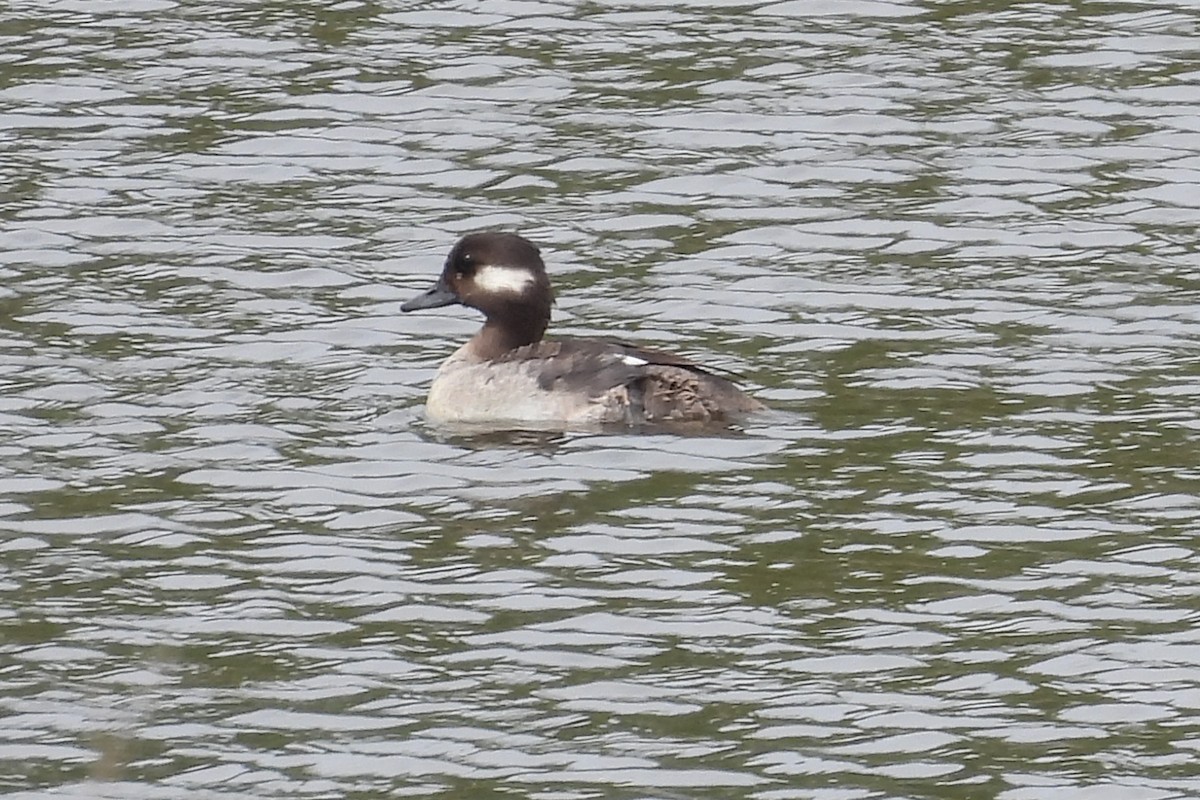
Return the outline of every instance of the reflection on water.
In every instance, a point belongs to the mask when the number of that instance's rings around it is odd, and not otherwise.
[[[1200,293],[1194,274],[1198,139],[1192,16],[1172,5],[1061,9],[856,2],[731,6],[526,4],[188,7],[149,0],[128,4],[67,3],[9,11],[0,70],[0,120],[6,133],[0,237],[0,591],[3,788],[15,797],[139,798],[476,796],[505,792],[552,797],[1187,797],[1197,795],[1200,635],[1195,632]],[[727,437],[608,433],[445,434],[424,424],[420,408],[436,363],[479,324],[463,309],[416,318],[397,313],[462,231],[514,227],[544,245],[559,291],[555,331],[613,335],[690,353],[742,374],[776,412]]]

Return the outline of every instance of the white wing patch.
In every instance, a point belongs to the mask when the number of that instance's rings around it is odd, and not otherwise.
[[[649,362],[643,359],[630,355],[624,355],[621,360],[625,364],[629,366],[643,366],[648,364]]]
[[[535,282],[535,277],[529,270],[517,267],[497,266],[489,265],[481,268],[474,274],[473,281],[476,287],[483,292],[494,293],[522,294],[527,286]]]

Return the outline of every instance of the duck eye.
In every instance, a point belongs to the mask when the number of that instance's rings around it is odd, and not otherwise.
[[[470,253],[464,253],[457,259],[457,270],[459,274],[466,275],[474,271],[475,267],[475,257]]]

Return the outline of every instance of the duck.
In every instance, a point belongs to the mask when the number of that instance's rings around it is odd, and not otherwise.
[[[612,339],[590,338],[545,338],[555,297],[540,251],[530,240],[512,232],[486,231],[464,235],[450,250],[439,278],[430,289],[400,305],[403,313],[461,304],[484,314],[483,327],[438,367],[426,399],[425,416],[431,422],[521,429],[671,426],[727,426],[766,407],[727,378],[682,356]]]

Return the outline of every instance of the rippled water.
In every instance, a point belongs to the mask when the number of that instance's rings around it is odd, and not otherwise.
[[[1192,4],[910,4],[885,2],[372,4],[105,2],[17,3],[0,13],[0,526],[0,787],[12,797],[155,798],[608,797],[1137,799],[1200,797],[1200,598],[1199,525],[1200,287],[1195,229],[1200,195],[1200,85]],[[400,316],[398,304],[429,282],[458,234],[486,227],[517,229],[541,243],[560,291],[555,330],[620,336],[693,354],[740,373],[777,413],[732,436],[445,434],[423,424],[421,402],[436,364],[479,323],[465,310]]]

